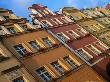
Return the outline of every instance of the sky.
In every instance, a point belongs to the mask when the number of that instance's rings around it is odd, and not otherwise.
[[[53,11],[57,11],[61,8],[66,7],[64,6],[75,7],[79,9],[84,8],[89,8],[99,6],[105,6],[108,2],[109,4],[110,0],[0,0],[0,7],[3,8],[9,9],[13,11],[17,16],[22,16],[22,17],[30,19],[29,16],[29,14],[32,12],[28,11],[28,7],[32,6],[32,4],[41,4],[47,6],[48,6],[49,9]]]

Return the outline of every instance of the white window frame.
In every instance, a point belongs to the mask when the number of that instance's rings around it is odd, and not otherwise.
[[[14,44],[14,48],[19,55],[21,57],[23,57],[25,55],[27,54],[22,50],[26,50],[28,52],[26,48],[24,46],[23,45],[23,44],[19,44],[17,45],[15,45]],[[18,47],[19,50],[16,50],[15,46],[17,46],[20,45],[22,45],[24,47],[23,48],[24,49],[22,49]],[[19,52],[20,50],[22,53],[21,55]],[[22,54],[23,54],[23,55],[22,56]]]
[[[59,37],[57,38],[59,38],[64,42],[68,42],[67,41],[71,39],[62,32],[60,33],[55,34]],[[59,36],[58,34],[62,34],[63,38],[63,39],[60,37]],[[65,40],[64,38],[66,38],[66,41]]]
[[[62,58],[64,59],[63,60],[68,64],[74,69],[78,67],[78,65],[70,56],[66,56]],[[67,59],[69,58],[69,60],[66,60],[65,58],[67,57]]]
[[[61,75],[65,73],[66,70],[64,68],[59,62],[59,60],[52,62],[51,64],[54,69],[61,74]],[[53,65],[53,63],[58,63],[55,65]],[[60,69],[60,67],[61,67],[61,68]]]
[[[44,43],[50,47],[51,47],[55,44],[48,38],[50,37],[43,37],[48,39],[45,41],[44,41],[42,37],[42,39]]]
[[[100,41],[97,41],[93,43],[95,44],[102,49],[105,50],[109,49],[109,47],[105,44]],[[97,43],[97,42],[100,44],[99,46]],[[102,46],[103,46],[103,47],[102,48]]]
[[[75,39],[76,39],[81,36],[79,35],[75,32],[72,30],[68,30],[70,31],[66,31],[67,33]],[[72,34],[68,32],[71,31],[72,33]]]
[[[87,45],[86,44],[86,48],[87,48],[91,51],[98,56],[101,52],[102,54],[102,52],[91,44]],[[90,49],[88,46],[91,46],[95,51],[96,49],[96,52]]]
[[[44,72],[40,71],[42,73],[39,74],[37,71],[37,70],[41,69],[39,67],[36,71],[37,75],[40,76],[41,79],[45,81],[43,77],[41,75],[42,75],[48,80],[46,81],[51,81],[52,79],[52,76],[51,75],[45,67],[43,65],[43,67],[45,71]],[[51,76],[51,78],[50,78],[44,74],[46,73],[50,74],[48,75]],[[42,67],[41,66],[41,68],[42,68]]]
[[[90,61],[88,60],[93,59],[93,56],[88,53],[87,51],[82,48],[80,48],[76,50],[79,54],[80,53],[80,56],[82,56],[85,60]],[[85,56],[81,55],[81,54],[78,50],[82,50],[85,54],[86,52]],[[87,54],[87,58],[86,56]]]
[[[81,35],[85,35],[90,33],[85,30],[86,29],[81,28],[79,28],[75,30],[77,30],[77,33],[78,31]],[[78,30],[80,29],[81,31]]]
[[[40,50],[41,46],[40,45],[36,40],[32,40],[28,42],[30,46],[34,49]],[[37,45],[34,45],[34,46],[29,43],[31,42],[36,42]],[[40,47],[40,48],[38,47],[39,45]]]

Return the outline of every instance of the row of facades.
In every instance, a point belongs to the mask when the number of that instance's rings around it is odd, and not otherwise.
[[[110,18],[110,14],[109,5],[108,3],[107,8],[103,8],[97,7],[98,8],[85,9],[79,10],[73,7],[65,7],[60,11],[56,13],[55,13],[51,11],[45,6],[38,4],[34,4],[28,9],[33,13],[29,15],[32,19],[32,24],[29,23],[27,19],[21,17],[17,17],[11,10],[3,9],[5,8],[0,8],[0,82],[109,82],[110,80]]]

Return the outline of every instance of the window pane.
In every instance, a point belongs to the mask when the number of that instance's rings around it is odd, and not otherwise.
[[[67,63],[71,65],[73,69],[77,68],[78,66],[69,56],[65,56],[67,57],[64,57],[64,59]]]
[[[25,82],[21,76],[20,78],[14,79],[13,82]]]
[[[7,28],[10,33],[15,34],[16,34],[16,32],[14,28],[15,27],[11,27]]]
[[[48,72],[43,66],[42,68],[40,68],[37,70],[36,71],[39,76],[41,76],[41,78],[47,82],[52,80],[52,78],[50,74]]]
[[[58,62],[58,61],[54,62],[50,64],[61,74],[64,74],[65,70],[64,69]]]
[[[14,46],[14,47],[18,53],[22,56],[26,56],[27,50],[21,45],[23,44],[21,44]]]
[[[87,60],[88,61],[92,58],[93,58],[91,55],[84,50],[82,49],[78,49],[80,50],[77,50],[83,58]]]
[[[40,46],[36,41],[30,41],[29,43],[34,49],[39,50],[40,50],[41,47]]]
[[[48,39],[50,38],[46,37],[44,38],[42,38],[45,43],[46,44],[50,47],[54,46],[53,45],[52,41]]]

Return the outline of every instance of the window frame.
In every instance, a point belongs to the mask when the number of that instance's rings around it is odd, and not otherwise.
[[[85,50],[86,49],[80,48],[76,50],[77,53],[87,61],[88,61],[94,58],[91,54],[90,54]],[[82,50],[85,54],[86,52],[87,58],[87,59],[80,55],[81,53],[77,50]]]
[[[102,53],[101,50],[98,49],[91,44],[87,45],[85,47],[95,54],[96,56],[97,54],[97,56]],[[97,51],[95,52],[89,48],[87,47],[90,46],[95,50]],[[97,53],[98,51],[98,54]]]
[[[53,78],[51,74],[45,67],[46,66],[41,66],[43,67],[39,67],[39,68],[35,70],[35,72],[41,79],[47,82],[52,80]],[[46,71],[40,74],[36,71],[40,69],[41,69],[44,68],[42,69]],[[49,78],[47,79],[51,79],[47,81],[45,79],[45,77],[44,79],[41,75],[43,74],[44,75],[47,77]],[[49,73],[48,74],[51,78],[48,77],[48,76],[45,75],[45,73]]]

